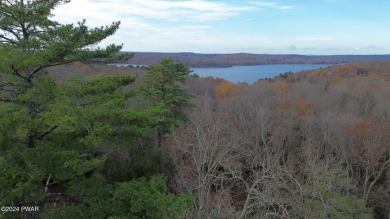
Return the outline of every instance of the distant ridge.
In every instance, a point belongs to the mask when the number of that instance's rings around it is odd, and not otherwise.
[[[385,61],[390,60],[390,55],[293,55],[295,54],[287,55],[252,54],[248,53],[222,54],[204,54],[187,52],[175,53],[145,52],[136,52],[134,58],[130,59],[126,62],[127,64],[142,65],[149,65],[158,63],[161,58],[168,57],[172,57],[174,60],[182,62],[190,67],[223,67],[240,66],[253,65],[276,64],[338,64],[359,62],[366,61]]]

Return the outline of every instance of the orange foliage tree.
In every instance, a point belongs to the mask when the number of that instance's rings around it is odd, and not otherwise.
[[[226,97],[233,93],[237,88],[237,85],[231,82],[224,80],[217,86],[216,92],[216,96],[219,97]]]

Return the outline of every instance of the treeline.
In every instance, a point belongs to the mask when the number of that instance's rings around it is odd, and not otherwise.
[[[227,54],[207,54],[185,53],[154,53],[152,52],[148,53],[136,53],[133,59],[128,60],[126,63],[138,65],[146,65],[157,64],[159,60],[165,57],[171,57],[176,61],[183,62],[186,66],[193,67],[221,67],[242,66],[253,65],[276,64],[341,64],[366,61],[381,61],[390,60],[390,55],[330,55],[326,56],[322,55],[317,56],[301,55],[278,55],[256,54],[243,53]]]

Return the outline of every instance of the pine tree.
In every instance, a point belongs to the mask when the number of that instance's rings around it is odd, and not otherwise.
[[[63,25],[51,20],[51,9],[70,1],[58,0],[8,0],[0,2],[0,149],[0,206],[42,205],[51,198],[47,196],[49,185],[66,185],[70,188],[78,188],[89,180],[93,186],[90,176],[97,174],[105,159],[99,148],[105,146],[114,146],[120,144],[130,144],[138,139],[144,131],[151,116],[150,110],[126,109],[126,105],[129,94],[123,92],[123,87],[134,81],[135,77],[130,75],[120,76],[101,75],[89,80],[82,80],[75,78],[59,86],[46,72],[48,67],[71,63],[76,61],[87,62],[108,62],[122,58],[128,58],[129,55],[116,56],[122,45],[111,45],[104,48],[95,47],[100,41],[115,33],[119,26],[119,22],[114,22],[109,26],[89,29],[83,21],[76,25],[71,24]],[[15,218],[15,214],[5,214],[6,217]]]
[[[129,54],[125,54],[119,57],[114,55],[122,48],[122,45],[110,45],[105,48],[97,47],[97,44],[109,36],[114,34],[119,27],[120,22],[114,22],[110,25],[91,29],[86,26],[86,21],[84,20],[75,25],[71,24],[62,25],[52,19],[51,11],[59,5],[69,3],[69,0],[32,0],[28,1],[22,0],[0,0],[0,7],[0,89],[1,91],[0,102],[15,102],[18,96],[34,86],[34,80],[44,73],[47,67],[66,64],[78,61],[84,62],[109,61],[121,58],[129,58]]]
[[[161,147],[163,135],[168,135],[172,132],[172,128],[187,120],[188,118],[184,109],[194,107],[190,100],[192,96],[182,87],[185,83],[191,72],[191,70],[182,63],[175,63],[172,58],[165,58],[160,61],[158,65],[152,65],[147,73],[145,83],[138,89],[146,102],[152,106],[160,107],[160,113],[159,118],[155,121],[155,126],[157,130],[158,140],[158,147]]]
[[[0,0],[0,206],[40,206],[40,210],[48,218],[108,218],[124,214],[111,210],[121,202],[113,195],[133,185],[136,181],[122,182],[118,184],[110,184],[103,170],[107,157],[103,149],[114,147],[132,147],[140,141],[161,116],[161,105],[155,105],[142,109],[128,107],[129,98],[133,98],[133,93],[125,92],[125,87],[136,79],[131,75],[118,75],[100,74],[88,79],[72,78],[61,84],[57,83],[46,71],[49,67],[77,62],[90,63],[115,61],[130,58],[131,54],[117,55],[122,45],[110,45],[103,49],[97,46],[102,40],[114,34],[119,27],[120,22],[115,22],[110,25],[91,29],[86,26],[86,21],[81,21],[77,25],[69,24],[64,25],[52,20],[51,11],[59,5],[69,3],[69,0]],[[159,214],[177,215],[184,210],[187,202],[174,206],[175,211],[169,208],[159,208]],[[17,212],[9,212],[0,216],[6,218],[16,218],[39,217],[43,215],[22,215]],[[169,94],[164,102],[168,106],[174,106],[180,99]],[[51,186],[57,186],[61,195],[53,197],[49,195]],[[167,193],[166,188],[161,192],[146,186],[150,193],[158,196],[162,193]],[[174,196],[166,194],[165,202],[175,202]],[[182,92],[176,85],[169,84],[175,93]],[[58,202],[56,209],[49,206],[52,201]],[[176,111],[170,107],[170,114],[163,115],[176,115]],[[126,214],[131,217],[134,205]],[[140,180],[145,185],[150,182]],[[161,180],[159,185],[167,182]]]

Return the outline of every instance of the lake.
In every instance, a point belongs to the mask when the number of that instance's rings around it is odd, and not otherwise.
[[[273,64],[271,65],[266,65],[244,66],[236,66],[225,68],[191,68],[193,71],[195,73],[202,77],[206,77],[211,76],[215,78],[222,78],[236,83],[239,82],[246,82],[250,84],[255,83],[258,79],[271,78],[277,76],[281,73],[290,72],[296,72],[304,70],[308,70],[322,68],[329,66],[325,64]]]

